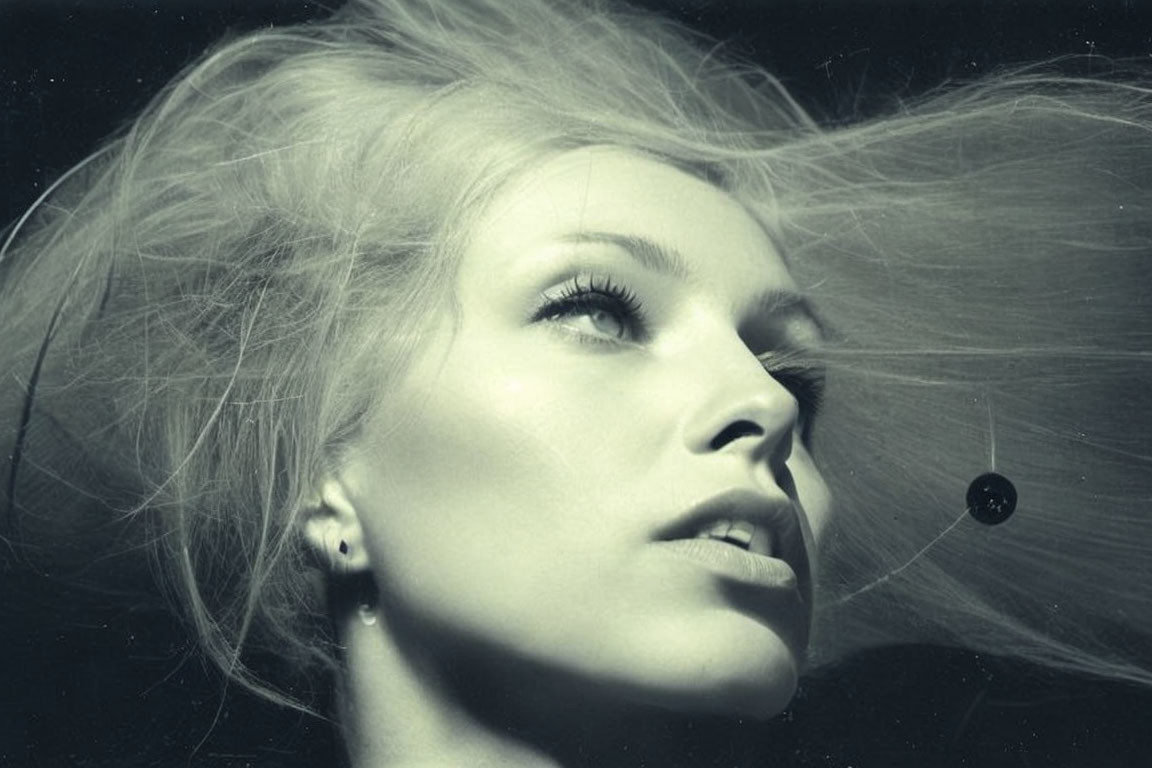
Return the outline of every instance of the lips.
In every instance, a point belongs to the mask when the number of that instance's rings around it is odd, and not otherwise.
[[[802,593],[808,590],[808,560],[797,507],[783,494],[772,496],[746,489],[733,489],[711,496],[688,508],[656,534],[656,542],[675,552],[709,563],[717,572],[740,579],[743,575],[758,583],[777,586],[795,585],[798,578]]]
[[[703,537],[721,540],[753,553],[773,557],[781,557],[795,549],[800,533],[796,509],[789,498],[781,496],[771,496],[744,489],[735,489],[714,495],[690,507],[656,534],[656,540],[665,541]]]

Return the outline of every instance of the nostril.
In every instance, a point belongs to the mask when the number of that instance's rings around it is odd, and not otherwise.
[[[765,434],[764,429],[753,422],[746,420],[739,420],[729,425],[713,438],[710,444],[710,448],[715,451],[740,438],[748,436],[761,436]]]

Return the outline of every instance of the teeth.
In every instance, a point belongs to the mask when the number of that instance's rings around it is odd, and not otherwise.
[[[709,527],[700,531],[696,537],[699,538],[723,538],[727,535],[730,528],[731,528],[732,522],[728,520],[721,520],[714,523]]]
[[[766,536],[756,527],[749,523],[742,521],[721,520],[697,534],[697,538],[710,538],[725,541],[740,547],[746,550],[750,549],[756,539]]]
[[[726,537],[733,523],[727,520],[721,520],[712,525],[710,528],[704,531],[704,535],[708,535],[720,538]]]
[[[738,521],[732,523],[726,538],[739,544],[747,549],[751,544],[755,530],[754,526],[744,521]]]

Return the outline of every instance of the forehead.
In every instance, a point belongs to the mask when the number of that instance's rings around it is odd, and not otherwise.
[[[659,244],[664,252],[675,255],[688,280],[721,283],[737,292],[759,292],[768,288],[790,290],[795,287],[778,252],[758,221],[734,198],[713,185],[665,163],[627,150],[610,147],[585,147],[556,155],[510,183],[491,203],[478,222],[461,267],[463,281],[473,272],[508,274],[528,259],[545,258],[550,246],[563,242],[600,239],[607,234]]]

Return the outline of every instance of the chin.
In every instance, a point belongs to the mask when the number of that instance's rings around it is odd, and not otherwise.
[[[759,637],[743,637],[744,643],[714,643],[693,648],[683,638],[679,643],[664,645],[662,654],[650,654],[646,660],[648,674],[640,696],[646,703],[664,709],[683,713],[747,719],[766,720],[786,709],[795,694],[798,685],[800,666],[797,655],[780,637],[769,631],[756,633]]]
[[[741,686],[721,696],[712,714],[755,720],[767,720],[781,713],[790,703],[796,692],[798,680],[797,675],[793,674],[786,680],[774,679],[771,684],[755,687]]]
[[[767,720],[777,715],[787,707],[795,694],[798,683],[798,672],[795,664],[784,660],[764,673],[747,675],[736,678],[703,680],[692,696],[680,701],[679,709],[692,713],[744,719]]]

